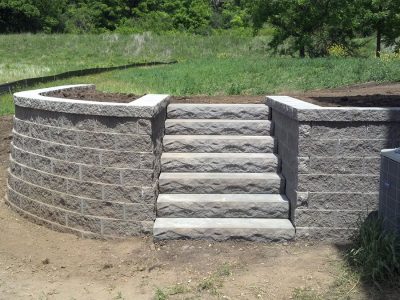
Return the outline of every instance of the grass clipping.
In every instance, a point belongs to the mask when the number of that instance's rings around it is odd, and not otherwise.
[[[355,267],[360,274],[361,278],[366,281],[372,282],[380,288],[382,284],[398,284],[400,276],[400,239],[394,233],[384,230],[384,224],[382,219],[375,216],[370,216],[362,223],[360,223],[359,229],[353,237],[354,244],[347,254],[350,265]]]

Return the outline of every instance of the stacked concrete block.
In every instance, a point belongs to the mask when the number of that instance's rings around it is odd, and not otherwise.
[[[155,216],[155,206],[158,193],[158,181],[162,143],[168,98],[166,95],[147,95],[143,105],[132,103],[125,104],[105,103],[54,98],[45,96],[48,89],[15,94],[16,111],[14,121],[11,161],[9,174],[7,203],[18,212],[36,222],[57,230],[93,237],[116,237],[138,235],[151,232]],[[95,88],[92,86],[73,86],[54,89],[77,88]],[[40,109],[35,108],[38,101]]]
[[[278,152],[282,162],[282,173],[286,181],[286,194],[291,203],[291,218],[296,227],[296,234],[298,238],[337,239],[347,238],[361,220],[365,218],[367,214],[377,209],[378,201],[380,157],[381,149],[395,146],[400,140],[400,124],[393,114],[387,111],[391,109],[357,108],[325,108],[288,97],[268,97],[267,102],[272,111],[274,134],[278,142]]]

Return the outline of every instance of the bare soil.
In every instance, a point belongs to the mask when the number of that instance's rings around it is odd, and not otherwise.
[[[366,83],[352,86],[303,92],[282,92],[281,94],[292,96],[311,103],[325,107],[400,107],[400,83],[394,83],[377,85],[376,83]],[[132,94],[114,93],[105,93],[100,91],[94,90],[79,91],[75,90],[59,91],[48,94],[55,97],[106,102],[128,103],[137,99],[142,96]],[[234,95],[230,96],[173,96],[171,103],[240,103],[252,103],[256,104],[260,103],[264,103],[264,96],[241,96]]]
[[[343,249],[341,245],[300,241],[282,244],[278,243],[271,244],[240,242],[174,241],[154,243],[151,237],[109,241],[81,239],[69,234],[59,233],[31,223],[9,209],[4,202],[0,200],[0,299],[167,299],[173,299],[400,299],[400,290],[375,290],[372,285],[364,283],[348,273],[344,267]],[[11,138],[12,116],[0,117],[0,199],[6,193],[6,169],[8,165],[9,145]],[[233,97],[239,101],[240,97]]]
[[[82,90],[84,91],[76,90],[67,90],[65,91],[57,91],[49,93],[48,92],[48,96],[80,100],[86,100],[100,102],[109,102],[124,103],[128,103],[142,97],[137,95],[132,94],[116,93],[109,93],[103,92],[96,90]]]
[[[328,107],[387,107],[400,107],[400,83],[382,84],[378,85],[375,83],[365,83],[367,84],[354,85],[346,87],[342,87],[333,89],[317,90],[300,93],[283,93],[283,94],[296,97],[302,100],[318,105]]]

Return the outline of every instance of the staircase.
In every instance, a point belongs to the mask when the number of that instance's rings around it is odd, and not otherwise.
[[[287,198],[282,194],[284,187],[284,180],[279,174],[279,159],[274,153],[274,138],[270,136],[271,123],[268,119],[268,107],[262,104],[169,104],[163,143],[164,151],[161,158],[161,172],[159,180],[159,194],[157,202],[157,218],[155,222],[153,232],[155,239],[161,240],[170,239],[206,239],[219,240],[238,239],[256,241],[276,241],[293,239],[295,231],[289,219],[289,204]]]

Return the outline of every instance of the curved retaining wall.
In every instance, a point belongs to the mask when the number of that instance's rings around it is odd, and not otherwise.
[[[15,112],[8,184],[8,195],[6,202],[16,211],[35,222],[63,232],[70,232],[89,237],[113,237],[130,236],[151,233],[155,215],[155,210],[166,109],[169,99],[168,95],[147,95],[128,104],[85,101],[55,98],[45,96],[47,92],[63,89],[94,89],[94,85],[80,85],[51,88],[14,94]]]

